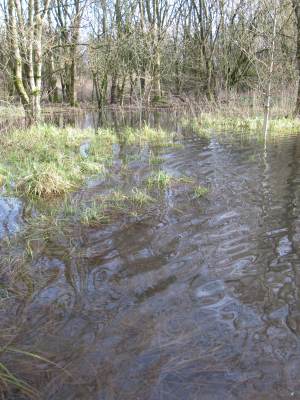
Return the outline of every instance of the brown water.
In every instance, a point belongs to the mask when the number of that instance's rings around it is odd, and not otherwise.
[[[300,399],[300,262],[299,258],[300,230],[300,135],[270,137],[265,144],[260,136],[223,133],[204,138],[192,137],[183,140],[184,148],[165,150],[163,169],[175,175],[187,175],[195,177],[198,183],[210,187],[209,196],[198,203],[182,188],[168,189],[158,206],[138,221],[124,221],[96,229],[79,230],[67,243],[59,239],[48,246],[32,268],[47,273],[49,279],[26,304],[11,304],[10,317],[14,316],[20,333],[16,341],[16,347],[46,355],[60,366],[66,368],[71,377],[54,367],[45,372],[45,362],[36,363],[35,370],[22,375],[40,386],[42,400],[143,400]],[[128,180],[139,181],[147,171],[146,163],[134,161],[129,165]],[[95,182],[91,190],[101,192],[103,184]]]

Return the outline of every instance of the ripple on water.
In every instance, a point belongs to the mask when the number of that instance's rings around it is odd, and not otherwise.
[[[22,219],[23,205],[21,201],[15,198],[7,198],[2,197],[0,200],[0,239],[2,239],[6,236],[11,236],[15,234],[19,230],[22,223]]]
[[[184,190],[170,189],[148,219],[141,223],[113,224],[104,228],[89,230],[72,252],[65,244],[51,245],[51,255],[43,260],[45,268],[52,263],[45,287],[36,288],[32,303],[25,306],[20,327],[27,334],[16,344],[47,351],[50,347],[53,360],[68,367],[72,380],[55,371],[40,383],[44,400],[68,399],[165,400],[179,399],[200,400],[226,399],[265,400],[300,398],[299,372],[300,364],[300,306],[299,289],[300,181],[300,136],[284,137],[268,141],[267,147],[253,136],[225,134],[199,140],[190,138],[181,149],[166,148],[162,167],[177,177],[189,172],[199,184],[211,186],[207,200],[194,201]],[[11,214],[13,222],[21,209],[19,205]],[[145,163],[141,163],[141,177],[148,173]],[[132,173],[139,177],[139,165],[135,164]],[[102,185],[92,187],[93,192],[101,189]],[[61,264],[52,261],[62,259]]]

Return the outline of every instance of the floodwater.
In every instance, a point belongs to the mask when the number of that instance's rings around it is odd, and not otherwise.
[[[162,169],[173,174],[193,176],[199,184],[210,187],[208,197],[197,202],[186,191],[177,187],[166,191],[158,206],[138,221],[120,222],[79,232],[67,243],[63,240],[50,244],[33,266],[37,273],[46,271],[48,278],[43,287],[34,288],[33,296],[24,303],[10,302],[10,315],[5,322],[5,327],[14,320],[19,332],[14,343],[15,347],[45,355],[57,365],[51,366],[35,359],[35,368],[26,372],[23,357],[18,367],[22,375],[39,388],[42,400],[251,400],[300,399],[300,135],[270,136],[265,143],[259,135],[223,133],[201,137],[185,134],[182,148],[164,149]],[[181,126],[176,116],[165,113],[149,120],[178,130]],[[147,163],[133,161],[129,166],[130,181],[139,181],[145,172]],[[92,191],[101,191],[102,184],[92,184]]]

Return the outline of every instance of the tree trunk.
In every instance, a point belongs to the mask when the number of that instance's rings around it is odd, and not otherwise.
[[[58,97],[57,78],[55,73],[54,60],[53,54],[50,50],[49,57],[49,61],[47,64],[47,69],[46,67],[47,75],[48,96],[50,102],[55,103],[59,102],[58,101]]]
[[[14,84],[19,95],[24,108],[27,120],[29,124],[37,122],[41,119],[41,89],[42,83],[41,79],[42,67],[42,37],[43,21],[48,9],[49,2],[45,1],[43,11],[40,10],[39,0],[28,0],[28,13],[24,15],[20,2],[20,0],[8,0],[8,31],[10,35],[9,39],[12,47],[12,64]],[[23,44],[24,41],[28,44],[24,51]]]
[[[110,104],[113,105],[117,104],[117,76],[115,74],[112,76],[111,87],[110,100]]]
[[[272,38],[271,47],[270,62],[269,66],[268,77],[267,88],[265,96],[264,116],[264,120],[263,131],[266,137],[268,130],[270,114],[271,98],[272,82],[272,78],[274,66],[275,46],[276,37],[277,31],[277,11],[276,2],[275,4],[274,14],[273,27]]]
[[[129,101],[130,105],[131,105],[133,101],[134,87],[136,80],[137,79],[133,79],[132,75],[130,75],[130,86]]]
[[[300,116],[300,4],[299,0],[293,0],[293,4],[296,18],[297,34],[297,42],[296,55],[298,74],[298,87],[296,103],[294,114],[296,116]]]
[[[120,85],[117,85],[118,101],[121,106],[123,106],[124,96],[124,92],[126,80],[126,77],[124,76]]]
[[[69,102],[72,107],[74,107],[77,105],[77,101],[76,84],[76,59],[75,61],[76,55],[76,50],[74,49],[73,51],[71,64],[70,68],[69,85]]]
[[[160,54],[158,49],[157,49],[155,57],[155,62],[153,70],[153,81],[152,98],[152,102],[156,102],[160,100],[161,96],[161,84],[160,67],[161,69],[160,60]]]

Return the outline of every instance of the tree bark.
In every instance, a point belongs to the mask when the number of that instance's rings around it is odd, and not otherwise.
[[[115,105],[117,102],[117,76],[114,74],[112,77],[111,85],[110,96],[110,103],[111,105]]]
[[[41,88],[42,82],[41,78],[42,68],[42,39],[43,21],[47,12],[49,4],[48,0],[43,5],[43,11],[40,10],[40,5],[39,0],[28,0],[28,14],[23,13],[22,7],[19,0],[8,0],[8,29],[12,51],[12,64],[14,84],[19,95],[24,108],[26,117],[29,123],[38,122],[41,118]],[[27,46],[24,46],[24,40]]]
[[[268,75],[267,88],[265,96],[264,117],[264,121],[263,130],[265,135],[267,135],[268,130],[270,113],[271,101],[272,79],[274,67],[275,46],[277,30],[277,7],[276,0],[275,0],[274,15],[272,34],[271,51],[270,57],[270,61]]]
[[[298,86],[296,104],[294,112],[295,117],[296,116],[300,116],[300,1],[298,0],[293,0],[293,5],[296,18],[297,34],[297,38],[296,57],[298,73]]]

